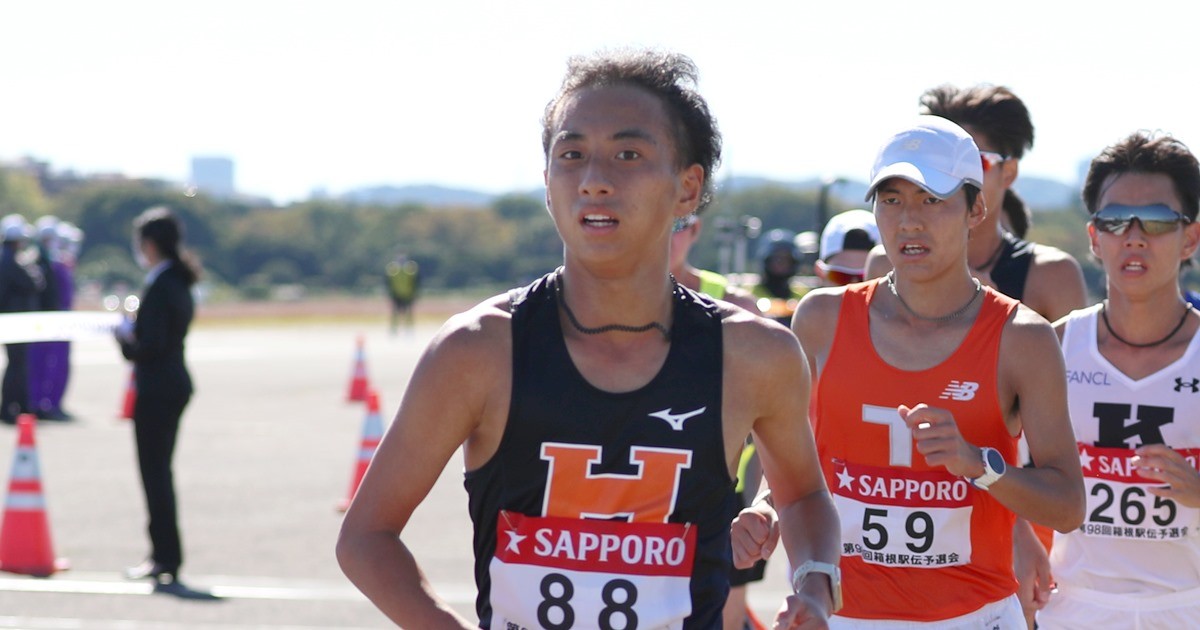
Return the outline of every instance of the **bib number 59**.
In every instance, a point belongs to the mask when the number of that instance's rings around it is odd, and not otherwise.
[[[934,526],[932,517],[928,513],[917,510],[909,513],[904,525],[908,540],[905,545],[908,550],[914,553],[923,553],[932,548],[934,540]],[[866,508],[863,512],[862,528],[863,532],[863,546],[874,551],[880,551],[887,547],[889,540],[889,533],[884,523],[888,516],[888,510],[880,508]]]

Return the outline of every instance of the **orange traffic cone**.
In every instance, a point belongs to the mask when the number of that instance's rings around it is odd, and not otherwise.
[[[364,342],[361,334],[357,339],[355,358],[352,376],[349,387],[347,397],[347,401],[352,402],[359,402],[367,400],[369,386],[366,372],[364,350]]]
[[[34,439],[35,415],[22,413],[18,420],[18,440],[0,532],[0,570],[15,573],[44,577],[69,567],[67,560],[54,558]]]
[[[129,381],[124,395],[122,409],[119,418],[124,419],[132,419],[133,417],[137,391],[135,375],[132,369]]]
[[[363,422],[361,444],[359,451],[354,476],[347,497],[337,505],[337,509],[343,512],[347,510],[359,487],[370,463],[383,436],[383,427],[380,412],[380,405],[378,393],[372,390],[367,393],[367,413]]]

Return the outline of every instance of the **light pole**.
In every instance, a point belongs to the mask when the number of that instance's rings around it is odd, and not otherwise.
[[[819,192],[816,216],[816,225],[814,229],[819,235],[822,232],[828,219],[828,198],[831,187],[846,181],[840,177],[827,176],[822,179],[822,183]]]

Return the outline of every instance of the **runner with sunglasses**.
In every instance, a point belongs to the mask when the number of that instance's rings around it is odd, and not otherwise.
[[[1069,404],[1088,494],[1084,527],[1055,537],[1050,560],[1060,590],[1037,616],[1041,628],[1200,628],[1200,375],[1200,315],[1183,298],[1179,281],[1180,264],[1192,257],[1200,244],[1200,226],[1195,223],[1200,202],[1200,166],[1192,153],[1175,138],[1138,132],[1107,148],[1091,162],[1082,197],[1091,217],[1088,227],[1091,249],[1106,271],[1107,300],[1056,322],[1066,360]]]

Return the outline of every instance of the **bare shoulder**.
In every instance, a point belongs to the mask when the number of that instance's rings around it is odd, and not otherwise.
[[[846,287],[826,287],[816,289],[808,293],[801,300],[793,317],[792,330],[804,347],[811,352],[818,348],[825,346],[824,340],[831,339],[836,327]]]
[[[740,307],[754,314],[760,314],[761,312],[757,305],[757,300],[750,292],[743,288],[730,285],[726,287],[725,295],[720,299]]]
[[[1034,249],[1034,259],[1029,272],[1023,298],[1024,302],[1051,320],[1055,320],[1076,309],[1086,306],[1088,299],[1087,289],[1081,266],[1075,258],[1061,250],[1047,245],[1035,244]]]
[[[804,356],[797,339],[790,330],[774,320],[755,315],[744,309],[726,304],[719,304],[722,311],[722,323],[726,368],[737,374],[748,374],[756,378],[790,373],[804,361]],[[771,369],[762,369],[768,365]]]
[[[1039,243],[1035,243],[1033,251],[1034,255],[1034,263],[1038,266],[1057,266],[1078,267],[1079,263],[1072,255],[1058,248],[1052,246]]]
[[[431,341],[422,359],[423,363],[429,361],[457,363],[469,363],[473,373],[478,374],[477,370],[485,370],[499,366],[507,369],[509,361],[496,361],[511,354],[511,318],[507,293],[487,299],[466,311],[451,316],[442,326]]]
[[[1015,344],[1020,348],[1019,352],[1037,351],[1059,354],[1058,345],[1058,338],[1053,327],[1047,319],[1037,312],[1023,304],[1019,303],[1015,312],[1004,327],[1003,340],[1004,345]],[[1027,361],[1030,357],[1022,357],[1022,362]]]

